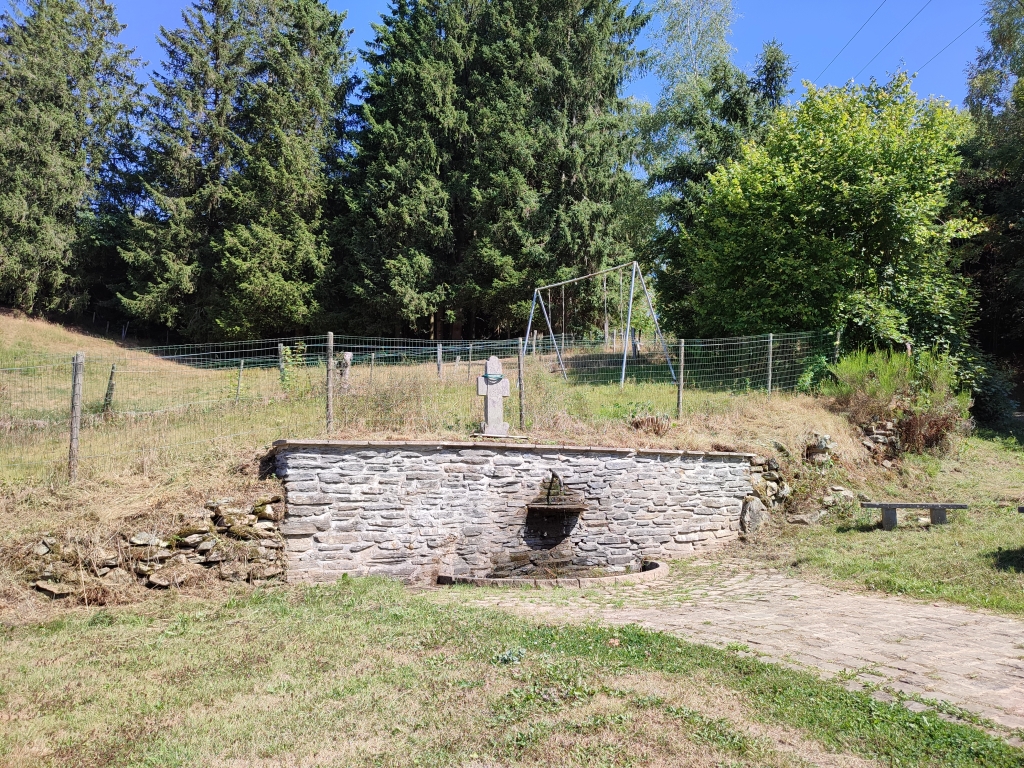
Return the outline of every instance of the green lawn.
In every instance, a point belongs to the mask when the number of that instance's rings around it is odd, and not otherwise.
[[[836,511],[816,527],[783,526],[776,536],[751,548],[755,555],[794,569],[882,591],[928,599],[940,598],[971,606],[989,608],[1013,614],[1024,614],[1024,515],[1017,512],[1018,505],[1024,504],[1024,451],[1014,439],[988,434],[965,439],[948,457],[906,456],[902,472],[857,487],[875,500],[964,502],[970,504],[970,510],[950,513],[950,525],[930,527],[918,524],[918,512],[901,512],[901,524],[895,532],[881,531],[879,510],[862,510],[854,503]],[[850,476],[835,472],[827,481],[851,484]]]
[[[764,663],[740,651],[718,650],[640,629],[537,625],[511,615],[414,594],[394,582],[368,578],[317,588],[284,587],[215,601],[171,595],[126,609],[79,609],[42,625],[5,627],[0,638],[0,761],[7,765],[144,766],[222,765],[387,766],[626,766],[659,765],[796,766],[821,763],[825,752],[849,753],[900,766],[1021,766],[1024,753],[969,725],[950,723],[930,711],[915,713],[807,674]]]

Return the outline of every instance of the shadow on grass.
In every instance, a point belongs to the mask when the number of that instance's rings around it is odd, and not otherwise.
[[[865,533],[883,529],[881,521],[861,521],[859,522],[840,523],[836,528],[836,533],[851,533],[856,532]]]
[[[1015,573],[1024,573],[1024,548],[1008,549],[999,548],[997,551],[985,553],[985,557],[995,569]]]

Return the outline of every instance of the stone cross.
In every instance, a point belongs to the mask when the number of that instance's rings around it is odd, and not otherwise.
[[[509,424],[503,421],[503,399],[511,395],[509,381],[504,377],[501,362],[496,356],[490,356],[486,362],[484,375],[477,378],[478,390],[478,395],[485,397],[485,420],[482,426],[482,434],[490,436],[507,436],[509,431]]]

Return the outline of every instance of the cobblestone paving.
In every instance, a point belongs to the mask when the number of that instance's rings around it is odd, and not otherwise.
[[[1024,621],[941,603],[924,603],[897,597],[840,590],[801,580],[745,562],[733,561],[699,561],[677,566],[668,580],[650,584],[613,586],[605,589],[576,592],[572,590],[488,592],[482,603],[569,621],[594,620],[613,625],[633,623],[714,645],[742,644],[770,660],[818,669],[828,677],[842,672],[852,676],[849,686],[868,684],[904,694],[951,703],[1018,732],[1013,740],[1018,742],[1024,725]]]

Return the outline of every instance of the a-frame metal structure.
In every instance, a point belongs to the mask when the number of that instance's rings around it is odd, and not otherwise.
[[[656,336],[662,347],[673,381],[677,381],[666,341],[661,331],[659,321],[641,269],[636,261],[609,268],[573,279],[535,288],[525,338],[529,340],[532,329],[536,309],[539,303],[563,376],[567,381],[567,372],[548,310],[543,297],[543,291],[561,287],[629,268],[631,272],[630,281],[629,300],[624,338],[620,380],[620,387],[624,386],[628,356],[629,346],[625,339],[631,339],[632,317],[636,283],[638,277],[654,324]]]

